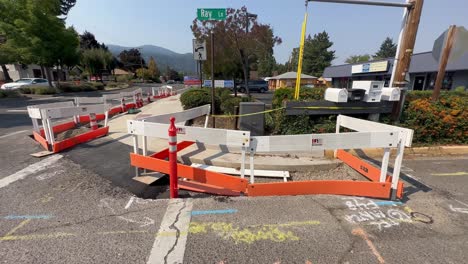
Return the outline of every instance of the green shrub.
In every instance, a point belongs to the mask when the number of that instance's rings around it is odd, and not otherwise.
[[[436,102],[432,102],[430,98],[417,99],[410,102],[404,112],[402,118],[402,125],[414,130],[414,142],[426,144],[468,144],[468,101],[465,97],[461,97],[456,94],[446,93]]]
[[[92,85],[94,89],[99,90],[104,90],[105,85],[103,83],[99,82],[95,82],[90,84]]]
[[[19,97],[19,95],[18,91],[14,90],[0,90],[0,98],[10,98]]]
[[[127,82],[133,79],[133,76],[131,75],[120,75],[116,76],[116,81],[119,82]]]
[[[33,89],[34,93],[34,94],[41,95],[47,95],[56,94],[57,92],[55,88],[47,87],[36,87]]]
[[[237,105],[238,107],[241,101],[242,103],[242,98],[240,97],[233,97],[229,96],[231,97],[224,100],[221,100],[221,102],[220,109],[222,113],[227,114],[236,114],[235,112],[235,108]]]
[[[279,88],[275,90],[272,102],[273,108],[278,108],[283,106],[283,101],[287,100],[289,101],[294,100],[294,88]],[[299,100],[302,101],[315,101],[324,99],[324,95],[326,88],[312,88],[302,87],[300,91]]]
[[[211,104],[211,95],[207,89],[191,89],[182,94],[180,98],[182,105],[185,110],[197,107],[208,104]]]
[[[19,91],[20,93],[25,94],[31,94],[33,93],[33,89],[35,89],[28,86],[24,86],[20,88]]]
[[[99,89],[92,83],[84,82],[82,82],[78,85],[74,84],[76,83],[68,82],[63,82],[65,83],[60,83],[59,91],[64,93],[75,92],[91,91],[95,91]],[[102,90],[104,86],[102,84]],[[100,85],[99,88],[101,88]]]

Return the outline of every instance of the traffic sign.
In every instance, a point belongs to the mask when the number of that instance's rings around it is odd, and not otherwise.
[[[219,9],[207,8],[198,8],[197,10],[197,14],[198,20],[202,21],[211,20],[226,20],[226,9],[224,8]]]
[[[206,41],[201,41],[194,39],[193,40],[193,50],[194,60],[202,61],[207,59],[206,48]]]
[[[463,27],[457,27],[455,33],[454,42],[449,56],[448,63],[454,62],[462,57],[468,50],[468,31]],[[434,43],[432,54],[436,61],[439,61],[442,53],[442,51],[446,44],[448,31],[447,29]]]

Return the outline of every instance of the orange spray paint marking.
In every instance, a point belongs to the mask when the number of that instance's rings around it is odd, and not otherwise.
[[[364,230],[361,228],[356,228],[352,230],[352,234],[360,237],[364,239],[374,255],[376,256],[380,264],[382,264],[386,262],[377,250],[375,246],[372,242],[368,237]]]

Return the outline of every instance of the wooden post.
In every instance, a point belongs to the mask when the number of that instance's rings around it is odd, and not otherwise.
[[[438,72],[436,80],[432,97],[432,101],[434,102],[438,100],[440,95],[441,90],[443,83],[443,81],[445,77],[446,69],[450,55],[454,42],[456,27],[455,25],[451,25],[447,34],[447,35],[445,44],[442,50],[442,53],[440,58]]]
[[[412,7],[409,11],[408,18],[406,22],[405,27],[402,43],[399,54],[397,54],[399,63],[398,64],[395,73],[394,83],[390,85],[393,87],[403,87],[407,85],[405,81],[406,75],[409,71],[410,64],[416,40],[418,30],[423,7],[424,0],[410,0],[409,3],[411,3]],[[400,101],[395,103],[393,109],[392,114],[392,118],[394,121],[399,120],[400,115],[402,107],[404,103],[404,91],[401,91]]]

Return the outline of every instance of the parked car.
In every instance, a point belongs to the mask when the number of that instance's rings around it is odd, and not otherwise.
[[[268,84],[266,81],[262,80],[249,80],[248,83],[249,91],[252,92],[258,92],[263,93],[267,91],[268,91]],[[238,84],[237,88],[240,93],[245,93],[246,91],[245,85],[242,81],[242,83]]]
[[[175,81],[173,80],[169,80],[165,83],[168,84],[175,84]]]
[[[47,80],[46,79],[36,78],[23,78],[14,82],[3,84],[1,87],[2,90],[13,90],[18,89],[24,86],[31,86],[46,87],[49,85]]]

